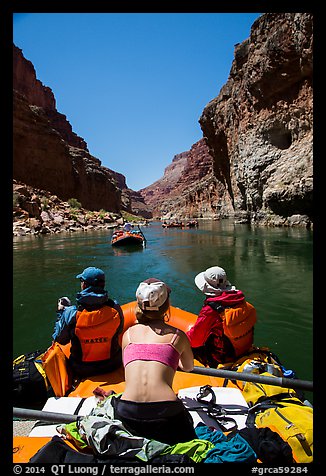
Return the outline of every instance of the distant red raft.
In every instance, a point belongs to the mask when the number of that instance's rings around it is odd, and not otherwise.
[[[114,246],[123,246],[131,244],[132,245],[142,245],[142,247],[145,243],[144,235],[140,232],[134,231],[129,232],[125,231],[116,231],[112,236],[111,241],[111,245]]]

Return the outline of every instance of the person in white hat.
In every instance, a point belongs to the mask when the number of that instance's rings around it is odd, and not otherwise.
[[[232,361],[248,352],[253,347],[254,327],[256,320],[256,309],[245,298],[244,294],[229,282],[225,270],[218,266],[213,266],[198,274],[195,278],[195,285],[206,295],[205,300],[194,325],[187,333],[195,358],[205,365],[216,368],[219,364]]]
[[[177,368],[187,371],[192,371],[194,363],[193,354],[186,333],[168,324],[170,308],[169,298],[171,290],[162,280],[151,278],[140,283],[136,292],[137,306],[135,312],[137,320],[137,324],[131,327],[124,333],[122,341],[123,362],[125,369],[125,389],[121,397],[114,400],[115,418],[123,422],[124,426],[134,435],[156,440],[171,445],[197,438],[194,428],[192,417],[172,388],[172,384]]]

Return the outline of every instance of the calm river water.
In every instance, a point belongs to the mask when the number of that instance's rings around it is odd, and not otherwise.
[[[255,345],[267,346],[277,354],[285,367],[295,370],[300,379],[313,380],[312,338],[313,334],[312,310],[313,232],[305,229],[260,228],[237,224],[228,220],[216,221],[201,221],[198,229],[163,229],[158,221],[142,228],[148,244],[144,249],[115,249],[109,244],[112,230],[13,238],[14,328],[13,352],[15,356],[37,349],[44,349],[51,343],[57,299],[62,296],[69,296],[73,301],[80,288],[79,280],[74,277],[87,266],[98,266],[106,272],[108,293],[122,304],[135,300],[135,291],[139,282],[150,277],[156,277],[165,281],[172,289],[171,304],[194,313],[200,310],[204,297],[194,284],[194,276],[212,265],[219,265],[227,271],[229,281],[244,292],[248,300],[256,307],[258,316],[255,333]]]

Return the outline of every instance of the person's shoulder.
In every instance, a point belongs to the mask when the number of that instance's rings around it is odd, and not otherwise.
[[[221,302],[216,298],[218,297],[207,296],[201,308],[201,312],[210,312],[212,311],[215,304]],[[212,306],[213,304],[213,308]]]
[[[67,306],[63,309],[63,313],[69,314],[77,312],[77,310],[78,310],[76,305],[69,305],[71,306]]]
[[[106,306],[113,308],[117,310],[121,310],[121,307],[117,300],[109,297],[105,303]]]
[[[75,321],[78,309],[77,308],[75,305],[70,305],[72,306],[66,306],[61,312],[60,320],[66,324],[71,324],[73,320]]]
[[[244,301],[247,306],[247,307],[255,309],[255,307],[250,301],[246,300]]]
[[[136,324],[129,326],[124,333],[125,334],[129,335],[130,338],[133,338],[142,337],[148,327],[149,326],[140,323],[136,323]]]

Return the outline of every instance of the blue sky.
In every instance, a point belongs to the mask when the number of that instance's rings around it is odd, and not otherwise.
[[[174,156],[191,148],[203,135],[198,122],[206,104],[217,95],[228,78],[234,55],[234,46],[250,36],[250,28],[260,13],[29,13],[14,15],[14,44],[23,50],[24,57],[33,63],[37,77],[43,84],[51,88],[56,99],[57,111],[66,115],[75,133],[85,139],[90,153],[101,161],[102,165],[125,175],[128,187],[136,191],[151,184],[163,176],[165,168],[171,163]]]

